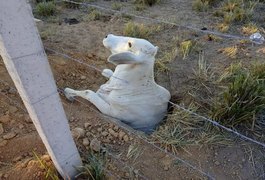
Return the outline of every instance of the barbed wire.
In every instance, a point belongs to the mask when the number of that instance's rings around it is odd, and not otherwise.
[[[178,108],[182,110],[192,114],[199,117],[208,122],[209,122],[215,126],[219,126],[218,127],[223,129],[240,137],[243,139],[244,139],[259,145],[263,147],[264,148],[265,148],[265,144],[257,141],[258,140],[255,140],[242,134],[241,134],[235,130],[229,128],[224,126],[217,122],[211,119],[198,114],[197,113],[187,109],[186,108],[181,106],[177,104],[172,102],[173,101],[169,101],[169,103]],[[66,58],[69,55],[65,55]],[[75,61],[78,62],[79,64],[79,61]],[[60,54],[62,54],[61,52]]]
[[[88,67],[101,73],[104,71],[98,68],[94,65],[89,64],[79,59],[71,57],[72,56],[59,52],[49,48],[45,47],[45,49],[56,54],[61,56],[67,59],[69,59],[84,65]],[[119,80],[124,82],[128,84],[129,82],[126,80],[120,78],[113,75],[110,77],[112,77]]]
[[[220,37],[224,37],[230,39],[242,40],[246,40],[250,41],[255,44],[263,44],[264,42],[265,41],[263,36],[259,33],[255,33],[250,36],[250,37],[227,34],[223,33],[195,27],[182,25],[172,22],[165,20],[152,18],[144,16],[142,16],[130,13],[124,11],[120,11],[112,9],[97,5],[85,2],[79,2],[68,0],[64,0],[56,2],[65,2],[88,7],[91,7],[111,12],[121,14],[121,13],[135,18],[147,20],[153,22],[166,24],[175,26],[177,27],[191,30],[207,34],[212,34]]]

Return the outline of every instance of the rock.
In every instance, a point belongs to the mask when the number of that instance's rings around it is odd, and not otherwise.
[[[9,176],[8,174],[4,174],[4,176],[3,177],[7,179]]]
[[[95,138],[90,142],[90,147],[93,151],[98,152],[100,151],[101,147],[101,142]]]
[[[83,75],[80,77],[81,80],[85,80],[86,78],[87,77]]]
[[[4,133],[4,129],[2,124],[0,122],[0,135]]]
[[[17,112],[18,110],[18,108],[14,106],[10,106],[9,111],[12,115],[13,114]]]
[[[129,141],[129,139],[128,135],[124,135],[123,138],[124,141],[127,142]]]
[[[84,127],[87,129],[90,125],[91,127],[91,124],[87,122],[88,123],[84,123]]]
[[[24,127],[24,125],[23,124],[19,124],[19,129],[23,129]]]
[[[97,130],[98,132],[102,132],[102,128],[100,126]]]
[[[114,126],[114,124],[110,123],[109,126],[111,128],[115,127]]]
[[[72,131],[72,133],[73,137],[78,139],[84,137],[86,132],[85,131],[84,129],[77,127],[78,128],[74,128]]]
[[[105,131],[104,131],[100,134],[105,137],[109,135],[109,133]]]
[[[13,162],[17,162],[21,160],[22,158],[22,156],[19,156],[17,157],[12,160]]]
[[[215,161],[215,163],[214,164],[218,166],[220,165],[220,162],[219,161]]]
[[[47,162],[51,161],[51,159],[49,155],[46,154],[42,156],[41,159]]]
[[[130,175],[127,171],[125,174],[125,177],[129,177]]]
[[[63,66],[66,65],[66,60],[63,58],[54,58],[55,62],[59,65]]]
[[[24,118],[25,122],[29,123],[33,123],[29,115],[24,115]]]
[[[113,130],[114,129],[109,128],[108,130],[111,135],[115,137],[118,137],[118,133]]]
[[[3,123],[8,123],[10,120],[10,116],[7,114],[0,117],[0,122]]]
[[[8,140],[14,138],[17,134],[14,132],[9,132],[11,133],[7,133],[7,134],[3,136],[3,139]]]
[[[113,130],[114,129],[116,131],[120,130],[119,129],[119,127],[118,126],[114,126]]]
[[[118,137],[119,135],[119,140],[122,140],[125,134],[123,131],[120,131]]]
[[[169,167],[168,166],[164,166],[163,170],[164,169],[166,171],[170,170],[169,169]]]
[[[7,144],[7,140],[0,139],[0,147],[2,147],[6,145]]]
[[[89,138],[84,138],[82,143],[83,143],[84,146],[88,146],[90,143],[88,139]]]

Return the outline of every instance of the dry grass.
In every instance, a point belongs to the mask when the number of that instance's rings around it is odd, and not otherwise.
[[[175,45],[178,44],[179,38],[177,36],[172,39],[173,40],[169,43],[170,45],[171,46],[166,49],[168,50],[164,50],[160,56],[159,54],[159,56],[155,62],[155,69],[157,74],[161,73],[162,72],[168,72],[170,69],[168,65],[171,62],[175,60],[179,52],[178,47]]]
[[[112,9],[115,10],[120,10],[122,8],[122,4],[117,2],[115,2],[111,4]]]
[[[252,17],[254,9],[257,4],[258,1],[254,0],[227,0],[222,2],[221,1],[219,8],[215,13],[216,16],[219,16],[223,18],[223,23],[227,25],[228,25],[234,22],[248,22]]]
[[[194,50],[195,50],[196,46],[197,46],[197,42],[192,40],[186,40],[180,43],[180,52],[182,55],[183,59],[186,59],[190,53]]]
[[[36,11],[35,9],[37,15],[41,16],[46,17],[50,16],[55,15],[56,11],[57,11],[56,6],[54,2],[40,2],[42,3],[38,3],[36,7]]]
[[[92,10],[91,10],[89,14],[85,16],[84,15],[84,19],[83,17],[84,21],[93,21],[100,20],[101,16],[102,18],[102,13],[99,11],[95,9],[94,9]]]
[[[51,162],[50,164],[51,160],[49,163],[41,157],[34,152],[33,153],[40,166],[40,168],[44,170],[45,174],[45,178],[48,179],[55,180],[59,180],[60,178],[58,173],[56,169],[53,165]]]
[[[127,22],[129,23],[126,23],[124,28],[123,31],[123,35],[132,37],[139,38],[148,39],[150,36],[151,35],[161,30],[161,26],[157,25],[151,26],[147,26],[143,24],[140,24],[132,22]]]
[[[159,0],[135,0],[134,3],[137,4],[147,5],[151,6],[161,1]]]
[[[236,46],[227,47],[219,50],[219,52],[221,52],[228,57],[232,58],[236,58],[236,54],[237,55],[239,50],[237,46],[235,45]]]
[[[256,122],[256,118],[258,113],[265,109],[265,71],[265,65],[263,64],[253,65],[249,68],[245,68],[240,64],[232,64],[223,74],[220,78],[219,82],[222,82],[226,87],[214,104],[212,111],[212,117],[217,120],[230,127],[235,127],[244,126],[249,128],[254,127]]]
[[[171,115],[169,115],[167,121],[162,125],[152,135],[152,137],[156,143],[158,143],[166,149],[171,151],[175,153],[180,149],[187,151],[187,147],[193,145],[227,145],[231,144],[231,142],[226,135],[213,128],[209,128],[210,126],[203,120],[187,112],[181,110],[175,109]],[[188,109],[192,111],[196,111],[196,107],[191,104]]]
[[[140,148],[140,145],[135,144],[131,144],[128,149],[128,151],[126,157],[130,160],[131,158],[133,162],[135,162],[137,158],[143,154],[143,150],[141,146]]]
[[[79,172],[79,173],[76,177],[76,178],[96,180],[104,180],[105,178],[104,169],[104,165],[106,162],[106,160],[104,154],[100,153],[101,154],[96,154],[92,152],[89,152],[85,154],[87,155],[82,156],[85,158],[83,163],[84,165],[80,167],[77,167],[77,169]]]
[[[242,27],[241,31],[244,35],[248,35],[248,36],[255,33],[259,31],[258,27],[254,24],[252,23],[248,23],[248,24]]]

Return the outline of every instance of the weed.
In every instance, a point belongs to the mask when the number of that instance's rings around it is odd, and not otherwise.
[[[211,67],[206,61],[202,52],[201,54],[200,52],[198,62],[196,67],[193,71],[193,74],[190,79],[190,82],[192,82],[191,89],[189,90],[189,94],[192,98],[191,101],[195,103],[198,107],[200,111],[208,112],[211,107],[211,105],[212,97],[218,94],[219,89],[218,88],[216,81],[216,74],[212,71]]]
[[[54,166],[52,165],[54,164],[48,163],[43,159],[40,157],[34,152],[33,153],[34,155],[40,165],[40,166],[45,172],[45,178],[48,179],[54,180],[58,180],[60,179],[58,174]]]
[[[162,125],[158,129],[158,130],[153,133],[152,136],[155,140],[156,143],[160,143],[164,148],[173,152],[176,153],[179,148],[185,150],[187,146],[191,145],[195,145],[212,144],[226,145],[230,144],[230,142],[225,135],[221,134],[215,129],[210,129],[208,124],[203,120],[187,112],[180,110],[175,109],[171,115],[169,115],[167,121]],[[192,111],[196,111],[196,107],[192,104],[187,108]]]
[[[178,48],[176,46],[177,42],[178,44],[179,39],[178,37],[174,37],[171,43],[168,43],[174,45],[170,47],[169,47],[167,51],[163,51],[165,52],[160,56],[159,57],[155,62],[155,68],[157,73],[164,72],[168,72],[169,70],[169,66],[168,68],[167,64],[175,60],[177,56],[178,52]]]
[[[217,25],[218,30],[221,32],[227,32],[229,29],[229,25],[225,23],[221,23]]]
[[[246,35],[250,35],[255,33],[259,31],[258,27],[254,24],[252,23],[248,23],[248,24],[242,27],[241,32]]]
[[[218,12],[215,13],[215,15],[220,16],[224,18],[224,22],[225,24],[229,24],[233,22],[244,22],[250,20],[250,17],[251,19],[255,7],[257,3],[257,1],[236,0],[235,0],[228,0],[223,3],[221,3],[220,11],[219,9]]]
[[[123,6],[119,3],[115,2],[111,4],[112,9],[115,10],[120,10],[122,7]]]
[[[173,47],[170,51],[164,53],[162,57],[156,60],[156,64],[155,65],[156,69],[160,72],[165,72],[169,70],[169,69],[166,64],[172,61],[176,58],[178,50],[177,49]]]
[[[80,167],[77,167],[77,169],[80,173],[75,177],[82,177],[94,180],[101,180],[105,179],[104,169],[105,159],[104,155],[102,154],[96,154],[92,152],[89,152],[86,156],[84,161],[83,163],[84,165]]]
[[[159,0],[135,0],[134,3],[137,4],[147,5],[151,6],[159,2]]]
[[[199,56],[197,70],[193,70],[194,72],[194,74],[197,80],[211,81],[213,76],[213,73],[210,72],[210,65],[208,65],[203,55],[201,53]]]
[[[93,9],[95,10],[92,10],[89,14],[84,17],[84,21],[93,21],[100,20],[100,19],[102,16],[101,12],[98,12],[100,11]]]
[[[45,17],[54,15],[56,12],[56,4],[55,6],[54,2],[40,2],[42,3],[38,3],[36,7],[36,13],[40,16],[41,16]]]
[[[256,119],[256,115],[262,111],[265,107],[265,72],[265,64],[256,65],[252,65],[250,69],[243,68],[241,64],[236,65],[231,65],[224,73],[220,78],[220,82],[227,84],[227,87],[221,94],[214,104],[212,112],[212,117],[217,120],[221,122],[225,125],[232,127],[237,127],[241,125],[248,127],[252,126]]]
[[[222,39],[222,38],[212,34],[208,34],[207,36],[207,40],[210,41],[221,41]]]
[[[183,58],[183,59],[187,59],[186,58],[191,52],[195,47],[197,43],[197,42],[191,40],[188,40],[184,41],[180,43],[180,50],[182,54]]]
[[[53,41],[53,39],[57,33],[58,28],[55,27],[55,26],[51,26],[47,28],[44,28],[44,29],[40,31],[40,35],[43,40],[48,40]]]
[[[192,7],[193,9],[200,12],[204,12],[208,10],[209,8],[209,2],[208,1],[200,0],[195,0],[194,2],[193,0]]]
[[[146,9],[146,6],[142,4],[136,4],[135,7],[134,7],[136,11],[142,11]]]
[[[227,56],[228,57],[232,58],[236,58],[237,53],[238,55],[238,50],[239,50],[237,46],[235,45],[236,46],[227,47],[219,50],[219,52],[221,52]]]
[[[139,145],[135,144],[131,144],[128,149],[128,151],[126,157],[129,159],[133,159],[133,162],[135,162],[138,157],[142,154],[143,154],[143,151]]]
[[[159,26],[148,27],[143,24],[133,23],[134,22],[130,22],[126,23],[124,28],[123,33],[126,37],[127,36],[133,37],[146,39],[152,34],[159,31],[161,27]]]

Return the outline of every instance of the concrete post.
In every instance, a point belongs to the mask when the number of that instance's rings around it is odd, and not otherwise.
[[[56,85],[53,78],[46,55],[43,48],[33,17],[30,5],[26,3],[26,0],[0,0],[0,53],[3,59],[7,69],[17,89],[42,140],[58,171],[65,179],[73,177],[76,173],[76,166],[81,166],[81,159],[73,140],[71,134],[69,126],[58,94]]]

